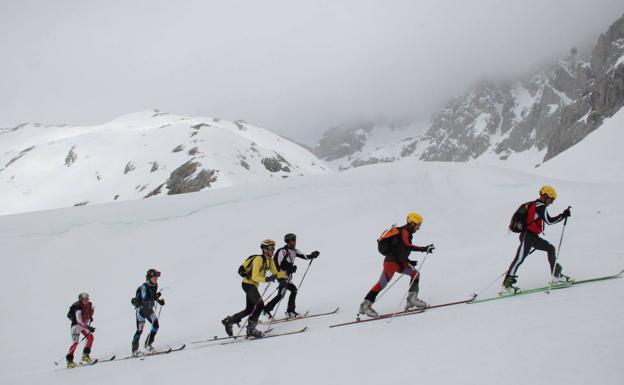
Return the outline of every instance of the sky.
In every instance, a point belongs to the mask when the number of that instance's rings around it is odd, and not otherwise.
[[[451,97],[458,96],[479,78],[520,75],[536,65],[565,54],[573,47],[591,47],[601,32],[624,13],[624,2],[611,0],[526,0],[515,2],[498,0],[374,1],[366,0],[256,1],[76,0],[0,0],[0,128],[27,122],[82,125],[103,123],[130,112],[154,108],[181,115],[241,119],[303,142],[313,143],[328,127],[362,119],[426,120]]]

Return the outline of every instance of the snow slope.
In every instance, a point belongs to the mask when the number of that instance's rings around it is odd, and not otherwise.
[[[122,117],[98,126],[45,126],[34,124],[26,124],[9,131],[0,132],[0,214],[23,212],[83,204],[103,203],[118,200],[140,199],[148,196],[198,191],[205,188],[218,188],[292,176],[326,173],[325,165],[307,150],[275,134],[242,121],[231,122],[212,118],[191,118],[173,115],[155,110],[147,110]]]
[[[468,297],[494,282],[482,295],[493,295],[498,289],[497,277],[508,267],[517,246],[517,239],[505,229],[517,204],[535,197],[540,184],[554,184],[560,193],[551,211],[554,215],[570,204],[574,208],[561,249],[561,262],[568,274],[581,278],[616,272],[624,266],[624,252],[619,241],[624,223],[623,184],[557,180],[496,167],[467,163],[452,164],[406,160],[394,163],[363,167],[341,173],[302,177],[188,194],[0,217],[4,293],[0,298],[0,384],[170,384],[174,383],[259,384],[379,383],[580,384],[620,384],[624,381],[623,355],[624,279],[585,285],[557,291],[480,304],[437,309],[418,315],[334,329],[327,326],[353,319],[360,301],[379,276],[382,258],[376,252],[375,239],[386,226],[402,222],[407,211],[422,212],[426,222],[413,241],[418,244],[436,243],[437,251],[423,262],[423,254],[415,255],[421,262],[421,297],[434,304]],[[341,307],[338,315],[275,325],[278,332],[308,325],[311,330],[300,335],[222,346],[213,344],[191,345],[187,350],[167,356],[108,363],[70,371],[56,370],[52,362],[63,358],[70,341],[66,310],[79,292],[88,290],[95,305],[96,338],[92,356],[129,353],[135,318],[129,300],[149,267],[162,270],[161,284],[167,303],[162,312],[157,345],[164,346],[225,334],[219,320],[245,306],[236,270],[243,258],[256,251],[259,241],[269,236],[277,240],[289,231],[299,234],[299,249],[322,251],[311,268],[297,300],[299,310],[321,311]],[[544,284],[549,277],[544,253],[532,253],[520,270],[519,286],[528,288]],[[375,305],[380,313],[396,310],[407,284],[403,279]],[[548,228],[546,238],[557,245],[561,231],[561,224]],[[300,262],[296,282],[300,281],[306,262]]]
[[[542,175],[556,175],[562,178],[574,180],[582,179],[587,181],[602,182],[624,182],[624,154],[620,146],[624,141],[624,110],[620,109],[616,114],[606,119],[602,125],[573,147],[553,158],[538,168],[536,172]]]

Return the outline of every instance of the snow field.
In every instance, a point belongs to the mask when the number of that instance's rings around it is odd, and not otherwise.
[[[381,272],[382,257],[376,251],[375,238],[392,223],[402,224],[408,211],[419,211],[425,218],[422,230],[414,235],[415,244],[435,243],[437,248],[422,266],[421,297],[432,304],[463,299],[482,289],[508,268],[517,246],[517,237],[505,230],[512,213],[520,203],[536,198],[538,187],[547,183],[556,186],[560,197],[549,211],[554,215],[572,204],[574,213],[566,229],[560,260],[566,273],[579,278],[616,273],[624,266],[624,252],[619,245],[624,219],[620,198],[624,189],[623,183],[593,183],[558,180],[485,165],[430,163],[407,160],[396,163],[364,167],[337,174],[327,174],[175,196],[0,217],[0,242],[3,246],[5,295],[1,296],[0,335],[4,350],[0,354],[1,382],[14,384],[141,383],[157,384],[211,382],[229,384],[250,380],[260,384],[373,383],[401,381],[438,383],[521,384],[526,383],[621,384],[624,374],[621,363],[623,335],[621,329],[624,280],[615,280],[481,304],[436,309],[422,314],[333,329],[327,326],[353,319],[360,303]],[[257,251],[259,241],[270,236],[279,242],[285,232],[296,232],[301,250],[322,252],[311,268],[298,298],[298,310],[325,311],[341,306],[337,315],[274,325],[276,331],[289,331],[307,324],[311,330],[303,334],[224,346],[190,345],[188,350],[166,356],[102,364],[73,371],[55,370],[52,362],[62,357],[70,343],[66,309],[80,291],[89,291],[95,306],[96,338],[92,356],[128,355],[135,323],[130,298],[150,267],[162,270],[161,285],[166,300],[156,344],[161,347],[224,334],[220,319],[245,307],[236,268],[245,257]],[[519,286],[528,288],[542,285],[549,279],[545,253],[535,252],[520,269]],[[405,277],[374,306],[380,313],[396,310],[407,286]],[[562,225],[547,227],[546,238],[557,246]],[[294,282],[300,280],[307,263],[301,260]],[[500,280],[482,294],[487,297],[497,292]],[[421,263],[425,254],[413,254]]]

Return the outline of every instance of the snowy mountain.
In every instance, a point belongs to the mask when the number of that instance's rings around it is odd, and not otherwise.
[[[326,169],[322,162],[307,150],[275,134],[242,121],[231,122],[218,119],[182,117],[154,110],[150,110],[124,116],[105,124],[85,127],[73,126],[45,126],[38,124],[25,124],[0,132],[0,214],[86,204],[145,198],[161,195],[193,192],[208,188],[219,188],[265,180],[324,173]]]
[[[159,198],[61,209],[0,217],[4,295],[0,296],[0,384],[190,384],[197,383],[236,384],[248,380],[261,384],[413,383],[453,384],[457,383],[510,384],[620,385],[622,381],[624,278],[480,304],[433,309],[418,315],[331,329],[327,326],[353,320],[360,302],[381,273],[382,259],[376,249],[376,238],[389,225],[402,222],[407,211],[420,211],[426,220],[414,239],[415,244],[435,243],[437,249],[433,255],[413,254],[421,271],[420,297],[433,304],[463,299],[476,292],[483,296],[494,295],[518,245],[517,235],[507,233],[508,220],[519,203],[535,198],[540,185],[553,184],[560,195],[549,211],[555,214],[572,204],[574,214],[568,223],[559,256],[564,272],[580,279],[614,273],[624,268],[624,253],[619,243],[624,225],[624,182],[586,182],[581,175],[569,181],[475,163],[424,162],[408,158],[398,162],[368,166],[342,172],[256,183],[253,189],[241,185]],[[244,258],[258,250],[258,241],[270,237],[279,241],[286,232],[296,232],[301,251],[319,250],[321,255],[311,266],[297,298],[298,309],[319,312],[341,307],[337,315],[274,325],[276,333],[308,326],[310,330],[298,335],[222,346],[217,343],[189,344],[183,352],[137,360],[113,362],[72,370],[55,367],[53,361],[62,360],[71,341],[66,311],[79,292],[88,291],[95,305],[95,340],[92,357],[128,356],[136,321],[130,300],[148,268],[159,268],[166,305],[161,309],[157,348],[225,335],[220,319],[245,307],[244,296],[236,270]],[[541,287],[549,278],[545,254],[537,252],[529,256],[519,271],[519,287]],[[378,312],[399,310],[407,283],[404,277],[374,304]],[[547,227],[545,238],[557,245],[563,230],[560,224]],[[599,142],[624,140],[622,130],[613,130],[613,136],[590,135]],[[579,162],[598,154],[572,151],[567,162]],[[594,168],[605,180],[615,180],[610,168]],[[294,283],[299,283],[307,263],[300,260]],[[604,148],[604,143],[594,143],[594,150]]]
[[[382,132],[390,130],[388,126],[371,124],[336,127],[326,131],[314,150],[318,156],[333,163],[336,168],[342,170],[366,164],[394,161],[403,157],[412,157],[428,161],[454,161],[463,162],[477,159],[481,161],[526,169],[540,164],[573,146],[602,124],[603,120],[615,114],[624,104],[624,17],[617,20],[599,39],[588,61],[581,60],[575,48],[566,57],[510,81],[481,81],[462,96],[449,102],[445,108],[434,116],[425,130],[422,124],[414,124],[417,128],[408,128],[398,131],[384,142],[378,139],[387,136]]]

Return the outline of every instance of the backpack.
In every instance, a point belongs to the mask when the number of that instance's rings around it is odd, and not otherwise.
[[[135,295],[132,299],[131,297],[131,303],[134,307],[138,307],[142,306],[142,300],[141,291],[142,285],[136,289]]]
[[[527,202],[519,206],[512,216],[509,226],[509,231],[516,233],[521,233],[527,229],[527,220],[528,212],[529,208],[533,201]]]
[[[378,250],[382,255],[387,256],[393,249],[394,244],[396,239],[396,237],[400,235],[400,230],[395,226],[397,225],[392,225],[392,227],[385,230],[377,240],[378,246]]]
[[[238,270],[238,274],[243,278],[251,279],[252,273],[252,261],[257,257],[262,257],[263,262],[263,266],[264,268],[265,259],[263,256],[259,255],[252,255],[248,257],[247,257],[239,267]]]
[[[80,304],[79,302],[75,302],[70,306],[67,314],[67,318],[72,321],[74,320],[75,312],[80,308]]]

